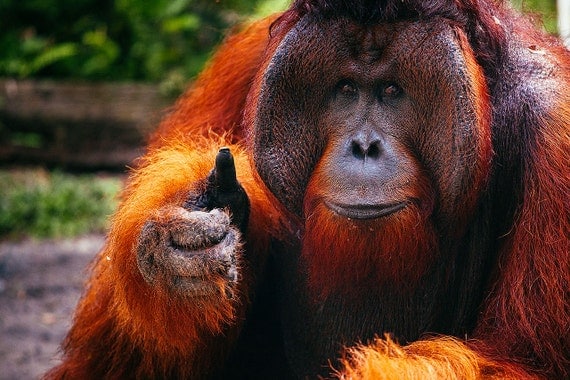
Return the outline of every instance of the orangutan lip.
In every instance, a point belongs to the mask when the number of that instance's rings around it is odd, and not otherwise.
[[[404,208],[408,205],[408,202],[402,202],[387,204],[342,204],[325,202],[326,206],[333,211],[341,215],[351,219],[358,219],[363,220],[370,219],[374,219],[387,216],[396,212]]]

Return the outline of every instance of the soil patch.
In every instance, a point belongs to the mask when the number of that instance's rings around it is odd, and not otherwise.
[[[84,288],[84,284],[88,277],[88,265],[103,245],[105,236],[91,235],[74,239],[41,241],[27,240],[20,242],[0,242],[0,380],[13,380],[38,379],[50,368],[57,364],[59,359],[59,346],[70,326],[74,309]]]

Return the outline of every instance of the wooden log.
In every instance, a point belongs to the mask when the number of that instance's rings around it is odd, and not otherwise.
[[[165,107],[171,100],[161,95],[157,86],[153,85],[132,83],[83,83],[19,80],[0,80],[0,163],[8,164],[21,163],[42,164],[67,168],[95,169],[99,168],[122,169],[141,153],[147,136],[158,123],[164,112]]]

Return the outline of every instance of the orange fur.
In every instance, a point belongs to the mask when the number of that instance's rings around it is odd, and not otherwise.
[[[269,64],[263,53],[274,51],[295,19],[289,12],[275,29],[270,39],[269,28],[276,18],[261,21],[228,39],[190,91],[185,94],[151,139],[147,153],[138,163],[127,184],[105,246],[93,264],[92,277],[76,312],[73,326],[64,343],[64,362],[48,373],[45,378],[202,378],[220,365],[239,336],[253,294],[251,288],[267,258],[271,238],[290,239],[290,227],[300,221],[288,214],[261,182],[245,141],[256,133],[243,128],[251,125],[261,79],[255,74]],[[561,347],[569,347],[570,230],[569,215],[570,109],[570,58],[567,52],[553,47],[541,53],[550,55],[557,72],[557,99],[546,99],[534,140],[524,140],[530,148],[522,154],[524,177],[523,199],[512,229],[502,241],[498,264],[472,336],[466,342],[450,337],[424,339],[401,346],[387,338],[349,349],[337,376],[344,379],[527,379],[570,373],[568,355]],[[229,146],[234,156],[237,175],[251,201],[251,215],[244,243],[244,254],[256,258],[256,268],[244,268],[236,299],[221,299],[216,304],[199,299],[175,298],[164,289],[153,288],[144,281],[136,264],[135,246],[144,223],[166,207],[181,205],[197,183],[208,175],[219,146]],[[316,204],[327,184],[317,165],[306,191],[302,258],[308,265],[309,285],[318,300],[360,278],[366,285],[414,286],[439,255],[437,237],[428,220],[437,203],[424,173],[414,173],[418,179],[405,196],[425,201],[391,216],[389,227],[377,221],[355,224]],[[478,102],[475,108],[483,143],[469,153],[491,158],[491,106],[483,73],[465,35],[458,33],[472,86],[471,93]],[[490,162],[482,159],[475,171],[473,189],[467,189],[466,204],[458,206],[468,211],[477,206],[478,194],[486,187]],[[467,212],[458,217],[468,219],[473,216]],[[535,36],[526,41],[534,47]],[[382,227],[384,234],[373,234]]]
[[[249,303],[245,289],[239,298],[240,305],[220,300],[220,304],[214,306],[191,299],[176,299],[166,292],[151,288],[143,280],[137,268],[134,249],[143,224],[159,209],[168,205],[180,205],[198,180],[205,178],[212,167],[217,150],[222,146],[230,147],[234,156],[238,178],[250,198],[251,212],[258,216],[251,219],[247,230],[254,239],[247,239],[248,256],[259,256],[260,263],[265,260],[270,230],[278,230],[279,216],[266,196],[262,186],[254,178],[248,156],[241,145],[234,143],[242,133],[234,128],[239,122],[249,78],[242,73],[255,71],[256,61],[265,47],[270,20],[265,20],[229,40],[219,53],[224,59],[216,59],[193,88],[184,96],[177,109],[163,121],[148,147],[148,152],[138,163],[121,196],[122,202],[113,219],[111,230],[104,248],[93,265],[93,274],[86,293],[77,308],[73,326],[63,345],[66,352],[64,363],[46,374],[46,378],[90,378],[161,377],[176,372],[186,377],[209,372],[215,361],[205,365],[207,356],[224,358],[228,342],[235,341],[243,316],[243,305]],[[203,347],[208,341],[221,341],[213,351]],[[246,276],[240,288],[246,289],[250,280]],[[235,98],[235,93],[242,95],[242,104]],[[136,373],[126,374],[130,367],[136,368]],[[228,111],[229,104],[237,106],[233,111]],[[226,55],[233,57],[229,62]]]
[[[338,378],[342,379],[381,380],[436,380],[442,379],[455,380],[517,380],[535,378],[524,371],[506,363],[497,362],[484,357],[471,349],[466,343],[450,337],[435,338],[417,341],[406,346],[400,346],[388,336],[384,339],[376,339],[370,346],[360,346],[350,349],[347,356],[343,361],[344,371],[338,373]]]
[[[326,187],[319,166],[314,172],[306,192],[305,205],[305,226],[302,253],[302,258],[307,264],[311,291],[317,299],[324,299],[331,293],[338,291],[351,295],[355,292],[361,292],[362,286],[373,284],[378,287],[396,283],[400,286],[414,288],[438,255],[438,247],[431,224],[426,220],[432,212],[434,199],[427,184],[427,179],[416,172],[417,177],[422,178],[414,186],[400,195],[400,199],[421,199],[423,204],[414,204],[390,217],[388,221],[383,218],[364,222],[352,221],[335,214],[324,206],[320,200]]]

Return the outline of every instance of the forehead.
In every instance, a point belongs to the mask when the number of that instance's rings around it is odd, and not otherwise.
[[[452,73],[457,73],[462,57],[456,33],[450,25],[442,20],[389,22],[373,24],[361,24],[346,18],[325,19],[306,16],[283,38],[269,66],[280,66],[283,74],[304,78],[305,86],[325,84],[341,76],[356,76],[360,79],[373,81],[386,76],[395,76],[417,80],[440,80]]]
[[[410,50],[412,49],[414,37],[418,34],[414,24],[401,22],[399,23],[387,23],[372,25],[364,25],[355,23],[348,20],[336,21],[338,22],[325,23],[321,26],[325,32],[325,37],[337,41],[336,45],[341,55],[363,64],[373,64],[381,61],[383,57],[390,53],[390,48],[397,45],[400,50],[405,49]],[[422,35],[425,33],[420,31]]]
[[[314,48],[318,45],[329,50],[339,50],[355,58],[359,58],[365,61],[377,59],[390,47],[407,50],[429,49],[433,43],[441,43],[441,35],[452,29],[445,19],[417,21],[384,22],[373,24],[361,24],[347,18],[323,19],[316,19],[306,16],[289,32],[289,36],[296,36],[299,47]],[[294,41],[289,40],[288,44]]]

